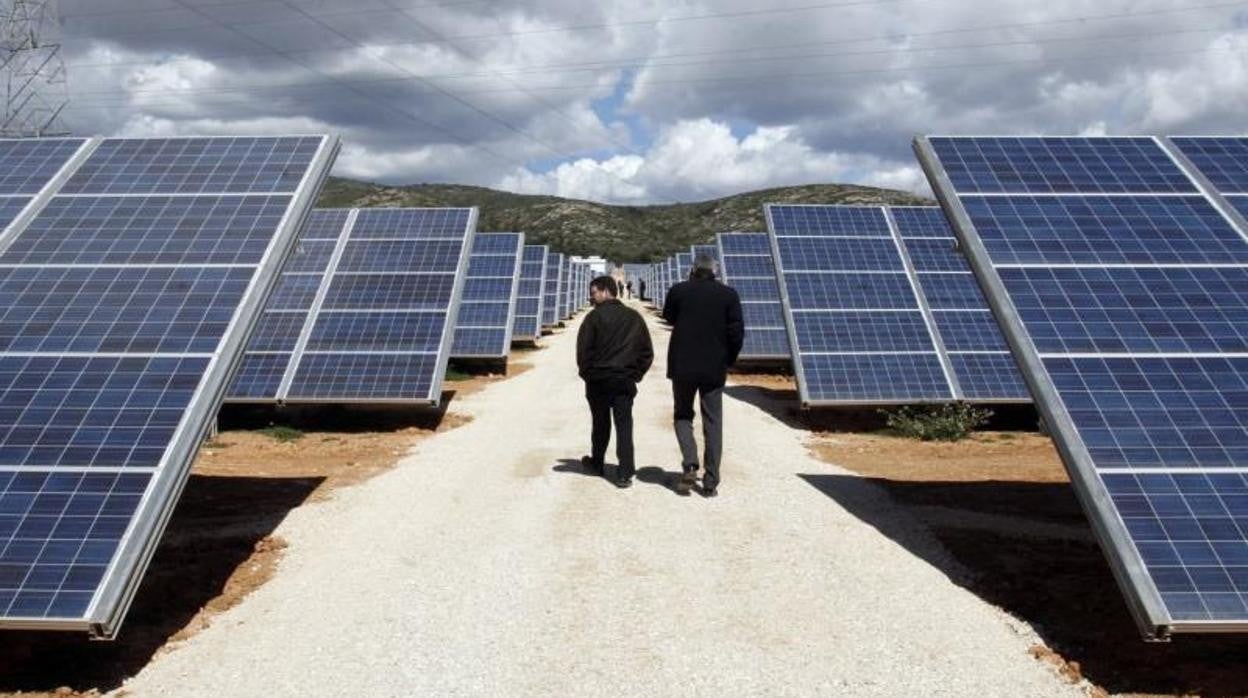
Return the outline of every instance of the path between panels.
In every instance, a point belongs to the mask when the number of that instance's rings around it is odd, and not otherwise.
[[[394,470],[325,502],[296,510],[276,532],[291,543],[275,579],[178,649],[158,658],[123,688],[137,695],[428,695],[779,695],[900,693],[1050,695],[1076,692],[1027,654],[1034,638],[997,610],[953,583],[926,561],[944,555],[881,491],[808,455],[802,434],[753,405],[725,398],[726,449],[720,498],[679,498],[658,481],[657,471],[679,469],[664,362],[668,332],[650,319],[658,360],[642,386],[634,411],[640,482],[624,492],[572,465],[588,447],[588,415],[574,363],[576,325],[544,340],[545,349],[529,354],[534,369],[452,404],[452,410],[473,416],[471,424],[427,439]],[[833,499],[801,474],[838,489]],[[871,512],[870,525],[842,507]]]

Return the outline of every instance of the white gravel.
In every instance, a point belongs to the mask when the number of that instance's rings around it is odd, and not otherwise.
[[[588,448],[588,415],[574,367],[574,328],[547,339],[533,370],[453,404],[452,409],[476,417],[469,425],[426,440],[393,471],[325,502],[295,510],[277,532],[291,543],[276,578],[181,647],[156,659],[122,689],[135,695],[642,695],[1066,695],[1079,693],[1027,653],[1034,639],[1024,627],[952,582],[928,561],[944,554],[884,493],[859,479],[839,480],[837,499],[827,496],[798,474],[846,475],[809,455],[802,435],[753,405],[726,398],[726,455],[719,499],[680,498],[660,485],[641,482],[622,492],[601,479],[555,470],[561,459],[577,459]],[[670,395],[663,368],[667,332],[653,326],[658,361],[642,386],[635,412],[639,466],[678,470],[678,451],[670,427]]]

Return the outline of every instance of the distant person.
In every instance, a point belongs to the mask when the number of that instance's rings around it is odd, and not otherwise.
[[[639,279],[639,299],[645,301],[643,300],[648,300],[646,293],[647,293],[647,287],[646,283],[644,279]]]
[[[580,326],[577,339],[577,359],[579,374],[584,381],[592,418],[591,455],[582,457],[582,464],[587,472],[605,475],[604,461],[614,418],[618,467],[613,481],[618,488],[630,487],[635,470],[632,411],[633,401],[637,393],[636,385],[644,376],[653,362],[653,348],[648,329],[640,314],[620,302],[617,297],[618,289],[616,281],[611,276],[599,276],[590,283],[590,298],[594,307]]]
[[[631,299],[633,298],[633,284],[631,280],[626,283],[626,298]]]
[[[672,381],[674,408],[674,427],[682,458],[682,476],[675,491],[682,496],[688,496],[695,482],[699,466],[697,444],[693,431],[693,399],[698,396],[705,446],[702,462],[704,469],[701,493],[708,498],[718,495],[722,449],[722,395],[729,367],[735,363],[743,345],[744,327],[741,302],[736,291],[716,280],[714,258],[700,254],[695,259],[689,280],[677,284],[668,291],[662,315],[673,328],[669,345],[667,377]]]

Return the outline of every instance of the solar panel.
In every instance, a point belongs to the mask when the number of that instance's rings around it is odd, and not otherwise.
[[[524,235],[520,233],[480,233],[475,236],[464,289],[462,294],[451,354],[452,358],[504,358],[508,355],[512,338],[517,289],[520,277],[520,260],[524,243]]]
[[[524,245],[516,302],[515,317],[512,338],[517,341],[536,341],[541,336],[543,291],[545,284],[545,261],[550,249],[545,245]]]
[[[951,379],[952,370],[937,348],[929,312],[923,306],[885,209],[876,207],[766,205],[765,210],[778,275],[801,400],[807,405],[926,402],[952,400],[956,389]]]
[[[493,255],[485,263],[481,278],[467,280],[468,254],[474,243],[475,209],[319,209],[314,211],[283,271],[281,282],[270,297],[227,399],[233,402],[323,403],[415,403],[437,405],[455,328],[445,318],[458,316],[462,296],[468,286],[475,283],[474,292],[509,297],[514,287],[514,268],[501,287],[492,287]],[[509,342],[507,331],[466,335],[466,340]],[[505,328],[511,308],[509,300],[497,324]],[[477,312],[474,323],[486,317]]]
[[[1141,630],[1149,637],[1165,637],[1174,632],[1248,631],[1248,540],[1241,522],[1248,519],[1248,365],[1239,328],[1248,312],[1244,289],[1248,245],[1244,220],[1236,215],[1218,188],[1242,186],[1234,156],[1248,144],[1191,139],[1119,138],[992,138],[917,138],[915,148],[1008,337]]]
[[[967,260],[957,247],[957,242],[942,210],[937,207],[889,207],[887,211],[898,233],[898,243],[906,252],[914,272],[916,288],[926,301],[939,345],[947,355],[956,382],[955,397],[978,402],[1030,402],[1030,393],[975,279]]]
[[[546,264],[546,275],[543,305],[543,326],[552,327],[558,325],[561,320],[560,311],[560,295],[563,290],[563,277],[561,272],[564,264],[564,255],[553,251],[548,253]]]
[[[0,240],[0,628],[87,630],[102,638],[116,635],[180,491],[263,302],[337,151],[336,139],[311,136],[282,138],[79,139],[0,141],[0,192],[28,195],[29,203]]]
[[[791,359],[790,348],[769,240],[767,233],[722,233],[717,236],[718,243],[716,256],[719,262],[722,281],[737,290],[741,298],[746,331],[740,358],[746,360]]]
[[[696,258],[699,255],[705,255],[714,260],[719,261],[719,252],[717,244],[704,244],[700,245],[695,245],[691,246],[691,254],[692,258]]]

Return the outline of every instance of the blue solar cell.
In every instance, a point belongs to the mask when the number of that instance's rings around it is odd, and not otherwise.
[[[457,326],[462,327],[484,327],[505,328],[510,312],[509,302],[461,302]]]
[[[546,285],[544,292],[542,324],[546,326],[554,326],[561,321],[559,296],[563,289],[563,277],[561,272],[564,262],[564,257],[561,253],[549,252],[546,264]]]
[[[292,200],[290,196],[257,196],[141,197],[85,196],[81,197],[54,197],[35,220],[18,236],[0,258],[2,264],[256,264],[263,257]]]
[[[244,357],[228,392],[230,399],[244,399],[273,400],[277,394],[283,377],[292,357],[290,353],[267,354],[248,352]]]
[[[397,351],[436,353],[440,347],[445,325],[445,315],[439,312],[326,312],[319,313],[307,343],[306,351],[347,351],[370,352]]]
[[[8,139],[0,140],[0,195],[27,194],[36,194],[53,178],[85,143],[85,139]]]
[[[890,207],[889,210],[893,217],[899,233],[903,239],[917,238],[953,238],[954,234],[941,208],[932,206],[923,207]]]
[[[767,327],[776,328],[783,328],[785,324],[781,304],[777,302],[743,302],[742,307],[745,326],[750,329]]]
[[[300,240],[290,254],[283,268],[284,273],[321,273],[327,269],[336,245],[336,241],[324,240]]]
[[[1226,198],[1231,205],[1243,216],[1248,217],[1248,196],[1227,196]]]
[[[2,232],[21,212],[31,200],[29,197],[4,197],[0,199],[0,232]]]
[[[307,318],[307,313],[302,311],[266,311],[262,315],[253,331],[247,347],[249,352],[290,352],[294,350]]]
[[[753,328],[747,326],[742,350],[739,357],[745,359],[790,358],[791,354],[787,330],[783,329]]]
[[[517,339],[532,339],[537,337],[540,333],[540,319],[535,315],[518,315],[515,320],[513,326],[513,337]]]
[[[1122,193],[1196,193],[1195,185],[1151,137],[1083,138],[1052,137],[1000,138],[951,138],[937,137],[929,140],[958,193]]]
[[[987,309],[988,303],[972,273],[925,273],[919,275],[926,299],[933,310]]]
[[[535,341],[540,335],[543,311],[543,297],[545,282],[545,260],[549,249],[543,245],[524,245],[521,268],[521,278],[517,292],[516,315],[513,326],[513,338],[524,341]]]
[[[1240,137],[1176,137],[1171,140],[1179,149],[1221,193],[1248,193],[1248,138]]]
[[[1010,196],[1006,197],[967,197],[961,200],[994,264],[1028,263],[1039,264],[1079,263],[1248,263],[1248,249],[1243,238],[1204,197],[1102,196],[1046,197]]]
[[[904,266],[897,247],[891,238],[779,237],[778,242],[779,252],[786,272],[815,271],[904,271]]]
[[[787,274],[785,280],[790,305],[793,310],[845,310],[852,309],[873,310],[918,309],[918,304],[908,277],[903,273],[809,273],[805,274]]]
[[[1248,522],[1248,484],[1243,473],[1127,473],[1106,475],[1104,481],[1140,556],[1158,587],[1162,599],[1177,621],[1238,620],[1248,614],[1248,546],[1242,533]]]
[[[949,386],[937,355],[931,354],[802,354],[799,359],[809,398],[816,401],[858,401],[871,402],[890,401],[949,400],[951,396]]]
[[[0,351],[13,352],[76,353],[115,352],[212,353],[231,321],[254,273],[250,268],[102,268],[58,267],[50,268],[0,267]]]
[[[793,318],[799,351],[807,352],[851,353],[856,352],[920,352],[932,350],[931,337],[921,312],[882,312],[878,312],[794,313]]]
[[[11,616],[72,618],[84,616],[151,479],[150,473],[96,473],[35,471],[31,472],[0,472],[0,539],[6,542],[0,549],[0,615]]]
[[[957,247],[956,242],[953,238],[913,238],[905,241],[907,252],[916,271],[921,272],[932,272],[951,271],[966,272],[970,271],[969,263]]]
[[[388,239],[405,240],[442,238],[462,241],[471,217],[471,210],[463,208],[427,209],[394,209],[373,208],[359,210],[357,221],[351,235],[352,240],[375,239]]]
[[[933,311],[933,318],[947,351],[1008,351],[1008,347],[995,318],[986,307],[982,310]]]
[[[730,284],[736,279],[756,277],[774,279],[775,270],[771,255],[735,255],[725,256],[721,264],[722,273]]]
[[[241,193],[292,192],[299,188],[307,170],[323,141],[321,137],[266,138],[105,139],[62,188],[66,194]]]
[[[949,356],[952,368],[965,398],[969,400],[1007,400],[1030,401],[1030,393],[1012,355],[1008,353],[964,353],[950,352]]]
[[[491,357],[498,355],[497,347],[510,344],[510,338],[503,327],[456,327],[453,341],[452,356],[459,358],[468,358],[476,356]]]
[[[300,231],[299,240],[324,240],[337,241],[341,236],[345,225],[351,211],[350,209],[315,209],[309,213],[306,223]]]
[[[695,256],[702,254],[716,260],[719,260],[719,253],[717,245],[709,244],[704,245],[694,245],[691,249],[691,254]]]
[[[455,274],[335,274],[330,283],[323,306],[327,310],[391,310],[446,311],[451,299],[455,280]]]
[[[1002,268],[999,273],[1037,348],[1043,353],[1223,353],[1248,351],[1248,267],[1216,268],[1079,268]]]
[[[511,294],[511,290],[514,282],[511,278],[469,278],[464,281],[462,300],[467,301],[492,302],[506,304]]]
[[[891,238],[892,233],[881,209],[877,207],[830,206],[817,205],[768,206],[773,231],[779,236],[805,236],[826,237],[830,235],[845,236],[870,236]]]
[[[463,240],[448,241],[438,240],[358,240],[352,239],[346,244],[337,268],[337,273],[350,272],[453,272],[457,269],[463,248]]]
[[[468,273],[469,277],[503,277],[509,280],[516,274],[516,260],[515,255],[479,255],[474,252],[470,260]]]
[[[770,243],[766,233],[729,233],[718,236],[723,255],[764,255],[770,257],[771,253]]]
[[[417,401],[428,399],[433,386],[434,376],[443,370],[444,365],[435,354],[373,354],[359,353],[333,354],[308,352],[304,354],[289,391],[288,399],[304,401],[324,400],[337,402],[351,399],[374,401],[390,400]]]
[[[321,284],[322,277],[318,274],[283,274],[279,279],[274,289],[270,295],[266,310],[307,310],[311,308],[318,290]]]
[[[1159,467],[1175,468],[1212,467],[1236,467],[1248,460],[1248,359],[1233,357],[1088,357],[1055,357],[1044,359],[1044,366],[1060,393],[1082,438],[1100,469]]]
[[[65,466],[154,468],[158,465],[206,369],[209,358],[194,356],[169,358],[133,357],[0,355],[0,466],[55,468]]]

